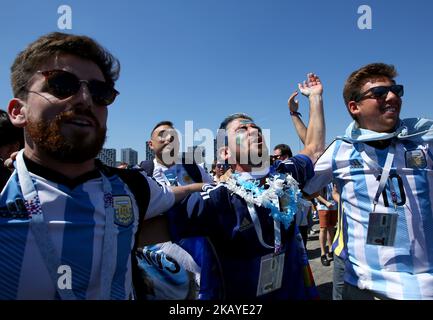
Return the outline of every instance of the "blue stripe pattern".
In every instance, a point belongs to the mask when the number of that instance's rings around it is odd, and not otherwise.
[[[426,253],[427,261],[418,262],[430,269],[433,265],[433,219],[431,211],[432,205],[431,192],[429,182],[431,175],[427,170],[406,168],[405,152],[399,149],[394,160],[390,175],[392,183],[397,194],[397,202],[401,203],[397,207],[398,221],[394,247],[383,247],[366,244],[364,253],[365,261],[369,266],[368,270],[371,280],[371,290],[381,293],[388,297],[389,292],[399,293],[402,299],[411,299],[424,297],[415,274],[421,273],[431,273],[433,270],[416,270],[413,257],[414,244],[410,239],[406,214],[411,214],[411,231],[416,239],[420,239],[422,248]],[[372,194],[376,193],[376,189],[367,190],[367,176],[373,177],[374,172],[367,172],[371,169],[355,169],[351,168],[349,181],[354,183],[354,194],[349,195],[343,187],[342,199],[354,197],[357,208],[351,208],[349,204],[345,203],[345,210],[350,213],[351,218],[348,225],[347,234],[350,235],[348,246],[351,262],[346,264],[347,269],[346,280],[355,286],[364,276],[356,274],[355,269],[358,261],[355,247],[359,251],[362,247],[361,240],[366,238],[368,219],[368,213],[372,211]],[[384,191],[388,204],[384,212],[394,213],[394,209],[391,196],[391,190],[388,182]],[[389,149],[380,150],[375,149],[375,160],[383,168]],[[362,162],[359,152],[359,147],[355,144],[350,156],[351,160],[355,159]],[[393,252],[393,256],[388,258],[380,253],[384,249]],[[363,236],[358,228],[355,232],[354,225],[359,223],[363,225]],[[384,206],[384,197],[382,194],[379,199],[379,206]],[[384,278],[384,272],[395,279]],[[397,292],[391,288],[391,284],[395,284]],[[358,217],[355,213],[361,211],[362,215]],[[405,196],[406,204],[402,204]],[[375,212],[383,212],[382,208]],[[405,212],[409,207],[410,213]],[[401,183],[404,189],[401,191]]]
[[[343,246],[339,255],[343,259],[347,259],[347,234],[343,231],[347,229],[347,220],[344,213],[344,207],[339,208],[339,215],[338,220],[342,219],[344,221],[338,221],[338,234],[335,235],[334,240],[335,240],[332,245],[332,249],[335,255],[337,246]],[[337,178],[336,172],[338,168],[337,164],[335,160],[342,144],[342,140],[337,140],[334,142],[335,146],[333,151],[332,160],[332,167],[334,183],[337,185],[337,190],[344,192],[344,185],[343,180]],[[341,197],[340,202],[344,205],[343,200],[342,202],[343,197]],[[341,245],[340,240],[342,238],[343,243]]]
[[[138,220],[138,212],[134,212],[134,222],[128,226],[117,225],[118,234],[117,235],[117,252],[116,269],[112,283],[111,292],[111,299],[124,299],[129,298],[125,296],[126,292],[125,284],[128,265],[130,266],[131,254],[132,247],[131,245],[134,234],[134,224],[136,224]],[[120,195],[128,195],[124,184],[121,179],[116,176],[112,176],[109,180],[111,184],[113,196]]]
[[[90,200],[88,193],[83,190],[83,184],[72,190],[59,184],[58,188],[67,194],[64,216],[64,221],[69,221],[74,223],[66,223],[64,227],[62,253],[61,260],[62,264],[69,265],[72,271],[72,290],[78,299],[86,299],[86,293],[89,285],[89,281],[92,269],[95,220],[94,221],[95,208]]]
[[[18,289],[22,264],[29,230],[29,219],[12,219],[0,217],[0,300],[9,300],[16,299],[18,294]],[[16,174],[10,179],[12,179],[4,191],[0,200],[0,207],[6,207],[7,201],[14,200],[18,198],[23,198],[22,194],[18,186],[18,177]]]

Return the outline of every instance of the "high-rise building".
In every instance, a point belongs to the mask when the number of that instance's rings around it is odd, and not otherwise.
[[[214,154],[213,155],[213,159],[214,161],[217,160],[218,153],[217,150],[217,140],[218,139],[214,138],[213,143],[213,150]]]
[[[146,142],[145,158],[147,160],[153,160],[155,157],[154,151],[150,148],[148,144]]]
[[[102,163],[109,166],[116,166],[116,149],[109,148],[103,148],[98,155],[97,158],[101,160]]]
[[[184,154],[184,162],[188,164],[195,163],[199,164],[204,163],[205,159],[205,154],[206,154],[204,146],[195,146],[193,147],[188,147],[187,151]]]
[[[125,148],[121,149],[121,161],[126,163],[129,165],[133,166],[137,164],[138,162],[138,152],[130,148]]]

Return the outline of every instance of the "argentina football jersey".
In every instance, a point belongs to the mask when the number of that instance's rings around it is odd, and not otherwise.
[[[135,198],[128,186],[117,174],[95,170],[72,186],[62,182],[60,178],[51,179],[56,173],[43,168],[32,162],[18,157],[17,162],[18,168],[29,166],[28,179],[34,187],[35,196],[31,198],[26,196],[23,179],[16,169],[1,195],[0,204],[0,243],[9,243],[0,247],[0,299],[128,299],[132,298],[131,261],[131,254],[138,226],[139,212]],[[174,194],[143,175],[149,186],[149,194],[143,194],[148,204],[146,218],[151,217],[168,209],[174,202]],[[40,223],[34,222],[42,217]]]
[[[383,149],[372,147],[367,143],[337,139],[319,159],[315,166],[316,175],[307,184],[303,191],[310,193],[325,185],[331,180],[335,181],[341,194],[341,210],[340,233],[335,244],[345,246],[340,256],[347,259],[345,281],[351,285],[370,290],[394,299],[433,299],[433,174],[432,140],[423,139],[422,135],[410,136],[410,129],[407,138],[403,135],[393,139],[389,146]],[[378,192],[382,174],[389,174],[382,191]],[[381,220],[374,223],[370,221],[372,213],[380,213]],[[374,234],[381,226],[388,231],[375,239]],[[385,169],[391,153],[393,158],[389,166],[389,173]],[[389,217],[395,217],[395,222],[384,219]],[[379,199],[375,207],[375,198]]]

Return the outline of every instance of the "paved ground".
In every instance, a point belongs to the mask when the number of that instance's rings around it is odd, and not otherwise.
[[[314,221],[313,229],[316,233],[313,235],[309,235],[307,243],[307,252],[309,259],[315,282],[319,292],[321,300],[332,300],[332,283],[333,261],[332,261],[330,266],[327,267],[322,265],[320,261],[319,229],[318,221]]]

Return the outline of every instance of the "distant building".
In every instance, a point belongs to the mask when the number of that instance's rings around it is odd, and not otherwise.
[[[116,167],[116,149],[109,149],[103,148],[100,152],[97,157],[103,164],[114,167],[115,165]]]
[[[212,151],[214,151],[213,158],[214,161],[217,160],[218,153],[217,152],[217,140],[218,139],[214,138],[213,143],[214,145],[213,146],[214,150]]]
[[[188,147],[187,151],[185,152],[184,152],[183,156],[185,163],[189,164],[194,163],[201,164],[205,162],[205,154],[206,154],[204,146],[196,146],[192,147]]]
[[[153,160],[155,157],[154,151],[150,148],[148,144],[146,142],[145,158],[145,160]]]
[[[121,149],[121,161],[126,163],[129,165],[133,166],[137,164],[138,162],[138,153],[137,151],[130,148],[123,148],[125,149]]]

